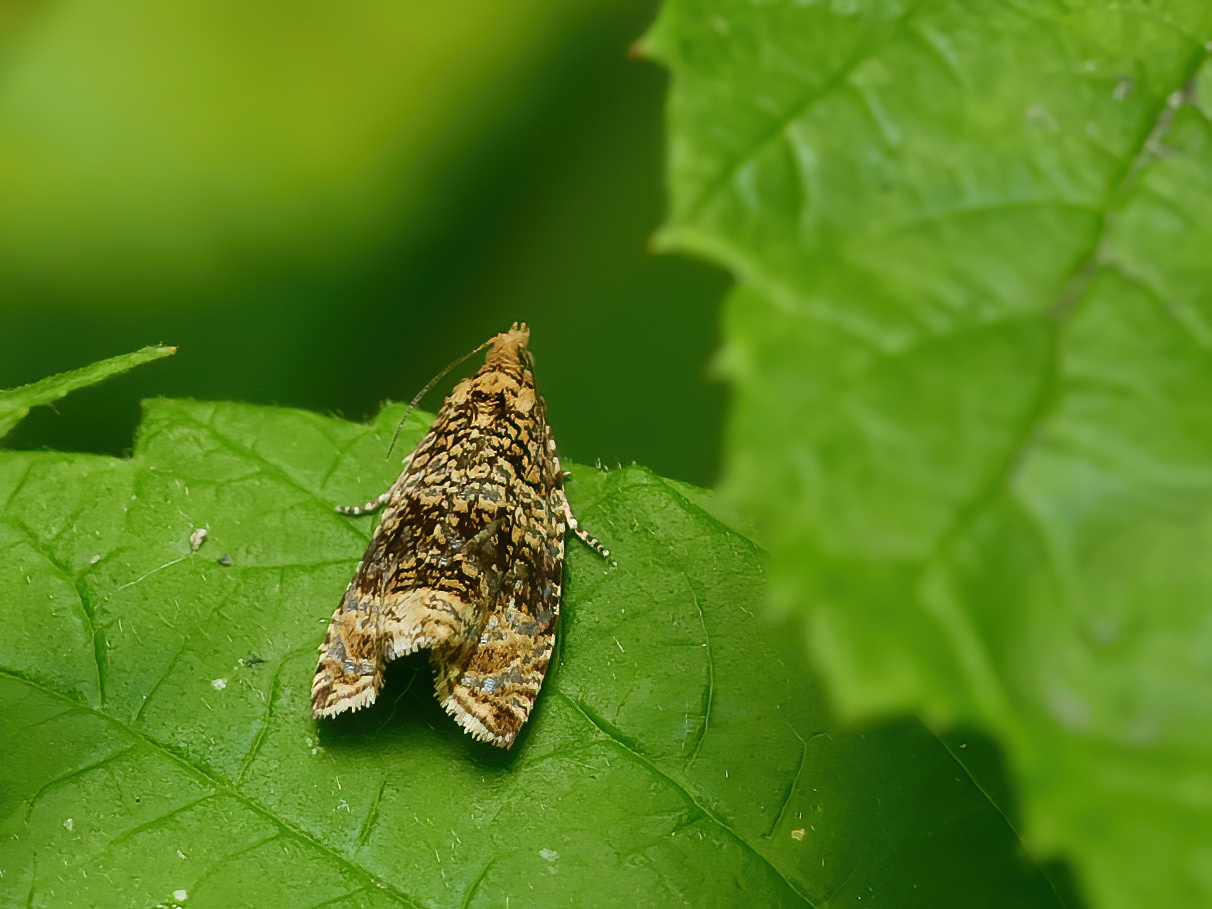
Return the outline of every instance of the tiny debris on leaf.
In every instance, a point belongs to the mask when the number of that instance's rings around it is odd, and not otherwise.
[[[189,543],[191,551],[196,552],[200,549],[207,539],[209,532],[207,528],[202,527],[196,529],[190,534]]]

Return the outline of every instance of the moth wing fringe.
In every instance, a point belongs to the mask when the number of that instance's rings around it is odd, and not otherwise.
[[[442,699],[442,705],[445,711],[454,718],[459,726],[476,740],[490,743],[506,749],[511,748],[516,738],[517,731],[507,734],[495,734],[488,730],[481,720],[470,713],[454,698],[452,693]]]
[[[362,687],[350,694],[344,694],[338,697],[329,699],[325,706],[316,705],[316,698],[319,693],[317,687],[313,686],[313,701],[312,714],[313,718],[331,717],[346,711],[355,712],[373,704],[377,697],[377,687],[372,684]]]

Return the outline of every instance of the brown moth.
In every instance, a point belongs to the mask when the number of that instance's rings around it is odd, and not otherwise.
[[[570,530],[606,558],[610,554],[576,524],[563,489],[564,477],[546,419],[544,401],[535,388],[526,324],[518,324],[489,340],[485,366],[455,387],[390,490],[365,506],[338,509],[356,515],[385,505],[384,514],[329,626],[312,686],[313,716],[326,717],[372,704],[381,686],[387,661],[426,648],[436,675],[436,694],[444,707],[472,737],[509,749],[528,718],[550,662],[561,595],[565,532]]]

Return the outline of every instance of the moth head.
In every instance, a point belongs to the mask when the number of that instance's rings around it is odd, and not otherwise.
[[[512,366],[532,369],[532,359],[528,349],[529,329],[525,323],[514,323],[508,331],[499,334],[492,339],[485,365],[485,369],[507,369]]]
[[[460,385],[460,394],[474,405],[477,421],[487,425],[512,411],[529,412],[535,405],[536,394],[534,390],[532,358],[528,348],[529,331],[525,323],[514,323],[510,330],[496,336],[488,342],[490,346],[484,366],[471,378]]]

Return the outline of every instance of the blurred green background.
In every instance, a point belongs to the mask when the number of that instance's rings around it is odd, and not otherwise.
[[[708,377],[725,275],[705,264],[647,252],[647,240],[662,218],[663,71],[627,53],[657,12],[654,0],[525,0],[447,4],[386,2],[262,4],[10,0],[0,7],[0,387],[9,387],[155,342],[179,345],[179,355],[33,413],[9,438],[11,446],[120,453],[130,447],[141,398],[162,395],[279,404],[366,418],[386,399],[409,399],[441,367],[516,320],[531,322],[538,375],[562,452],[580,462],[641,462],[666,475],[708,485],[715,481],[724,391]],[[435,410],[451,379],[424,402]]]

